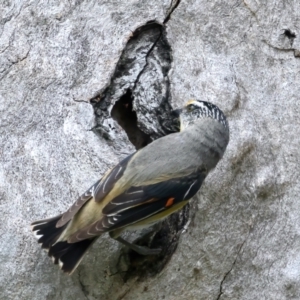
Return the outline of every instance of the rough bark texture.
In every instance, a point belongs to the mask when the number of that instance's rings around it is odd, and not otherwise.
[[[300,215],[299,153],[300,103],[300,1],[292,1],[224,1],[218,0],[174,1],[2,1],[0,5],[0,162],[0,213],[2,217],[0,228],[0,299],[255,299],[300,299]],[[122,246],[104,236],[95,244],[71,278],[61,273],[37,244],[28,225],[34,220],[55,215],[67,209],[77,197],[109,168],[135,149],[129,140],[137,134],[142,138],[156,138],[164,132],[163,122],[156,116],[182,104],[191,97],[213,102],[222,108],[228,117],[231,130],[231,140],[224,159],[207,179],[198,197],[192,202],[198,210],[182,235],[176,251],[162,271],[150,277],[126,276],[126,268],[121,272],[116,266]],[[150,21],[163,24],[152,41],[136,51],[132,58],[138,57],[140,62],[127,70],[129,75],[116,82],[117,65],[136,30]],[[129,103],[128,88],[136,100],[132,104],[137,116],[130,136],[125,134],[126,124],[118,109],[111,115],[114,105],[123,95]],[[97,106],[105,97],[107,105],[101,109]],[[113,91],[110,98],[106,92]]]

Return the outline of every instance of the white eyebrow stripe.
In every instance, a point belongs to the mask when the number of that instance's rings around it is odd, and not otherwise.
[[[191,185],[185,194],[183,198],[185,201],[185,197],[186,197],[193,186],[197,181],[196,179]]]

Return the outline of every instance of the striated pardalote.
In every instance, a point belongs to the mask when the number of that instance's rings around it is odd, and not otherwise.
[[[107,232],[113,238],[129,247],[142,255],[158,254],[161,249],[152,249],[127,242],[120,235],[125,230],[130,230],[150,226],[182,208],[199,190],[206,176],[217,164],[222,157],[229,141],[229,128],[225,115],[218,107],[208,102],[203,101],[191,100],[181,109],[175,111],[180,119],[180,132],[171,134],[154,141],[150,144],[127,157],[108,172],[90,188],[64,213],[53,218],[32,222],[32,229],[42,247],[47,250],[54,263],[59,265],[64,272],[71,274],[80,263],[85,253],[98,237]]]

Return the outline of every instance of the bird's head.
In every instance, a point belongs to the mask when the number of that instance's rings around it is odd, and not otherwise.
[[[189,126],[194,124],[198,119],[203,118],[210,118],[214,119],[222,124],[226,128],[228,128],[228,124],[225,116],[223,112],[215,105],[209,102],[197,100],[189,100],[182,109],[173,110],[173,114],[177,114],[179,118],[180,122],[180,132]]]

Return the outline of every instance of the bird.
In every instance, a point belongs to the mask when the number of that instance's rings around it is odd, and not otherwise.
[[[154,225],[185,206],[192,197],[197,193],[209,172],[214,169],[224,154],[229,141],[229,126],[225,115],[217,106],[209,102],[198,100],[190,100],[182,108],[176,109],[172,113],[179,119],[180,130],[160,138],[131,154],[109,171],[83,194],[77,200],[66,212],[52,218],[36,221],[31,224],[31,228],[42,248],[46,250],[54,263],[59,265],[62,271],[71,275],[75,270],[92,244],[104,233],[109,233],[110,237],[127,246],[141,255],[158,255],[162,249],[153,249],[128,242],[120,236],[124,230],[134,230]]]

